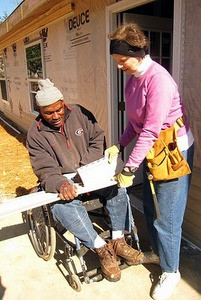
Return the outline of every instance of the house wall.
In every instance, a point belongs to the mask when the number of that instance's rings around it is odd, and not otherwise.
[[[200,103],[201,99],[201,82],[200,78],[201,62],[200,50],[201,46],[201,40],[199,39],[199,35],[201,24],[201,8],[199,0],[193,0],[189,1],[185,0],[185,16],[184,39],[183,68],[183,96],[190,123],[195,139],[195,146],[194,167],[190,192],[190,198],[189,196],[187,207],[184,224],[184,232],[185,236],[196,244],[201,248],[201,150],[200,143],[201,121],[201,107]]]
[[[16,42],[16,48],[11,45],[7,47],[4,51],[5,57],[5,62],[7,78],[8,101],[0,101],[0,108],[4,113],[8,117],[18,124],[20,128],[21,127],[25,129],[29,126],[30,104],[28,100],[29,95],[28,84],[26,76],[25,54],[23,41]],[[24,114],[25,112],[28,116],[27,120],[24,119]]]
[[[25,51],[25,45],[33,41],[43,39],[45,70],[45,77],[49,77],[62,92],[67,103],[77,102],[93,112],[102,127],[108,136],[108,120],[106,78],[106,47],[105,43],[106,37],[105,30],[105,6],[115,2],[106,0],[98,1],[87,1],[74,1],[75,10],[73,15],[64,17],[46,25],[20,39],[13,44],[8,45],[0,51],[5,54],[6,70],[8,82],[8,87],[9,101],[0,101],[0,108],[4,113],[8,117],[17,123],[17,125],[27,131],[35,116],[31,111],[31,107],[29,97],[29,87],[26,68]]]

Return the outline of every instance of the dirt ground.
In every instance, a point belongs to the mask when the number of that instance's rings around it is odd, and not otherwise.
[[[25,146],[26,134],[19,134],[13,130],[8,126],[0,120],[0,199],[12,198],[23,195],[28,193],[31,188],[36,185],[37,179],[32,170],[29,159],[28,152]]]
[[[0,299],[7,300],[45,300],[49,299],[59,300],[74,299],[81,300],[85,299],[90,300],[101,300],[105,299],[112,300],[136,299],[147,300],[151,299],[150,293],[160,273],[160,267],[157,265],[144,265],[132,266],[123,270],[121,280],[116,283],[111,283],[104,279],[101,281],[88,284],[82,283],[82,289],[79,293],[73,290],[68,284],[66,271],[62,267],[62,262],[61,258],[57,253],[59,248],[57,247],[54,257],[49,261],[45,261],[37,256],[32,246],[28,237],[29,228],[23,218],[23,214],[15,214],[2,219],[0,221]],[[37,179],[32,170],[29,160],[28,153],[24,144],[26,138],[26,134],[18,134],[7,126],[0,119],[0,200],[17,197],[29,193],[30,189],[36,185]],[[182,279],[170,300],[184,300],[188,299],[197,300],[201,299],[201,287],[200,283],[201,279],[201,252],[185,243],[182,247],[181,260],[181,269]],[[142,250],[147,251],[148,240],[145,227],[145,222],[143,214],[136,211],[134,217],[137,225]],[[91,252],[89,257],[86,262],[88,266],[99,263],[97,257],[92,257]]]

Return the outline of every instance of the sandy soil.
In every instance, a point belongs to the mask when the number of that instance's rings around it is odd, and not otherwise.
[[[26,134],[19,134],[6,125],[0,120],[0,183],[0,200],[8,198],[12,198],[23,195],[28,193],[31,188],[37,184],[37,179],[32,170],[29,159],[28,152],[25,146]]]

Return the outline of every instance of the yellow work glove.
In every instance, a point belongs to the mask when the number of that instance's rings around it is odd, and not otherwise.
[[[108,157],[108,162],[111,164],[116,156],[119,154],[120,150],[120,146],[121,145],[117,144],[115,145],[114,145],[110,147],[105,150],[105,157]]]
[[[126,188],[132,185],[133,183],[133,181],[135,177],[134,172],[129,170],[129,168],[125,167],[123,171],[117,175],[116,174],[115,179],[117,182],[118,187],[122,187]]]

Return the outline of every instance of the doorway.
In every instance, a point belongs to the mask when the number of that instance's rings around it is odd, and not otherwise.
[[[121,24],[134,21],[140,25],[150,40],[150,46],[149,53],[152,59],[163,65],[172,75],[173,71],[173,15],[175,7],[174,6],[174,0],[165,1],[167,0],[147,1],[147,4],[140,5],[141,1],[119,1],[119,10],[114,8],[112,13],[108,16],[111,20],[108,24],[109,29],[108,32],[111,32]],[[112,143],[115,143],[123,132],[127,124],[125,109],[124,87],[128,77],[120,70],[118,70],[110,58],[110,93],[111,121],[112,119],[111,130],[111,135]],[[122,157],[125,163],[133,148],[136,141],[133,141],[126,149],[123,154]],[[134,181],[134,185],[138,185],[142,183],[142,167],[135,173],[136,177]],[[125,2],[125,6],[121,3],[121,2]]]

